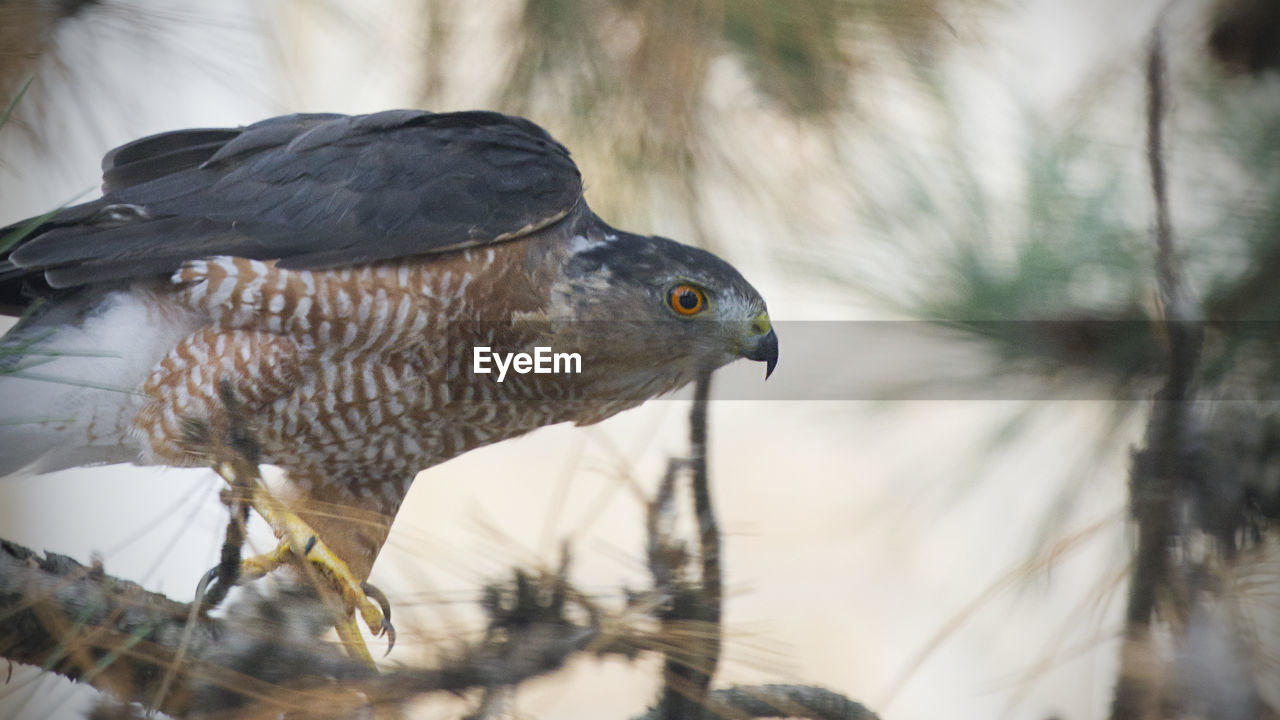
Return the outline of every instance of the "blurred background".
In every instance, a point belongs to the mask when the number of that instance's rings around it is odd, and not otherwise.
[[[239,125],[287,112],[489,108],[530,117],[569,147],[584,174],[590,205],[611,224],[708,247],[732,262],[766,297],[781,338],[782,362],[767,388],[754,367],[727,367],[712,390],[710,468],[725,537],[726,647],[716,684],[803,681],[843,692],[889,718],[1094,718],[1106,714],[1117,675],[1134,536],[1127,509],[1132,449],[1140,445],[1161,371],[1157,288],[1145,117],[1147,42],[1162,27],[1168,52],[1166,154],[1174,232],[1185,279],[1205,316],[1262,322],[1255,343],[1212,335],[1202,441],[1209,477],[1236,478],[1228,493],[1250,510],[1227,534],[1226,602],[1246,615],[1256,643],[1232,671],[1252,680],[1254,708],[1280,713],[1279,596],[1266,505],[1274,496],[1268,394],[1277,375],[1268,320],[1280,290],[1280,173],[1280,18],[1271,1],[974,0],[423,0],[104,0],[0,2],[0,105],[19,97],[0,133],[0,225],[96,194],[102,153],[132,138],[174,128]],[[388,662],[425,663],[481,629],[478,588],[515,562],[554,565],[562,539],[574,543],[573,581],[608,602],[645,583],[643,509],[669,456],[686,452],[687,400],[659,400],[588,429],[556,427],[469,454],[419,475],[372,577],[395,604],[402,637]],[[182,601],[216,559],[226,515],[213,473],[114,466],[0,480],[0,537],[88,561]],[[630,717],[648,706],[657,684],[654,661],[583,661],[523,688],[515,704],[524,717]],[[0,718],[80,717],[93,693],[23,667],[0,690]],[[924,343],[891,341],[865,328],[898,327],[940,339]],[[467,706],[422,703],[413,717],[454,717]],[[1196,668],[1196,648],[1171,641],[1169,655]],[[1245,418],[1222,411],[1224,397],[1253,399]],[[1249,457],[1251,471],[1210,461]]]

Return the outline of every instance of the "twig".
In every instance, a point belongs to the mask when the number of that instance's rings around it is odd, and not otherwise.
[[[1167,62],[1162,21],[1154,28],[1147,52],[1147,155],[1155,207],[1155,266],[1169,346],[1168,375],[1155,400],[1147,429],[1144,450],[1135,456],[1130,477],[1131,510],[1138,529],[1138,541],[1125,618],[1126,625],[1119,675],[1112,699],[1111,718],[1117,720],[1146,717],[1151,713],[1151,689],[1141,667],[1150,652],[1146,642],[1159,595],[1169,581],[1169,545],[1178,533],[1175,523],[1176,501],[1188,488],[1187,403],[1193,396],[1194,377],[1204,335],[1189,292],[1182,281],[1174,247],[1163,152],[1163,128],[1166,111]]]
[[[718,663],[721,647],[722,592],[720,535],[709,488],[707,453],[707,405],[710,387],[710,373],[703,373],[696,382],[690,420],[691,452],[687,462],[672,461],[650,509],[649,526],[650,567],[656,592],[664,607],[659,613],[660,635],[669,640],[664,651],[663,684],[658,707],[664,720],[697,717],[704,713],[708,689]],[[698,574],[693,581],[684,580],[681,572],[686,557],[681,543],[666,536],[670,528],[658,520],[670,512],[676,471],[682,466],[690,469],[693,504],[699,532]]]
[[[700,377],[695,386],[694,401],[690,416],[691,459],[690,464],[695,511],[698,521],[702,570],[701,576],[704,600],[712,616],[706,619],[713,621],[719,627],[721,616],[723,595],[720,534],[709,488],[707,412],[711,378],[709,373]]]

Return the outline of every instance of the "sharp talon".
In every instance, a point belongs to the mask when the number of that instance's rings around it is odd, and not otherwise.
[[[382,625],[382,633],[385,633],[388,639],[388,645],[384,657],[388,656],[396,643],[396,632],[389,619],[384,618]]]
[[[361,582],[361,589],[367,597],[373,599],[380,607],[383,617],[377,635],[385,635],[388,639],[388,646],[384,657],[388,655],[394,647],[396,640],[396,633],[391,621],[391,609],[389,601],[386,596],[380,589],[368,582]]]
[[[382,611],[384,618],[384,623],[389,623],[391,616],[391,610],[389,602],[385,594],[377,587],[366,581],[361,583],[360,587],[366,596],[376,601]]]
[[[197,586],[195,593],[194,602],[200,603],[205,596],[209,586],[212,582],[218,578],[219,574],[219,566],[215,566],[205,573],[201,578]]]
[[[312,550],[315,546],[318,540],[318,537],[314,535],[311,535],[306,544],[304,548],[304,555],[309,555]]]

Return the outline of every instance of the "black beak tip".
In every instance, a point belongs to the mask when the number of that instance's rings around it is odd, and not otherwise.
[[[766,363],[766,380],[771,376],[777,364],[779,352],[777,334],[771,329],[767,334],[759,338],[750,352],[744,353],[744,357],[757,361],[762,361]]]

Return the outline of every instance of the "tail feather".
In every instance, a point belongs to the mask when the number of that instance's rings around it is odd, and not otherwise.
[[[137,391],[153,367],[180,338],[191,331],[189,319],[156,313],[154,299],[140,291],[117,291],[60,302],[56,311],[30,318],[0,340],[0,477],[25,469],[44,472],[85,464],[138,461],[138,446],[130,435],[131,420],[142,400]]]

